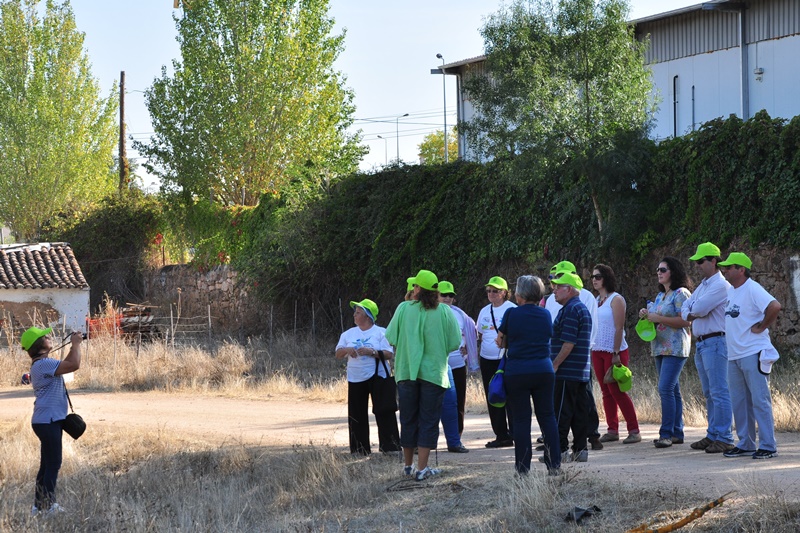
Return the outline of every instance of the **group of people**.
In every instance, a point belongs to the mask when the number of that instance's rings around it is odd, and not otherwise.
[[[467,367],[481,372],[494,439],[486,443],[486,448],[515,447],[515,471],[524,476],[529,470],[534,449],[545,452],[539,459],[552,475],[560,473],[561,462],[587,462],[590,450],[611,442],[638,443],[642,441],[633,399],[611,376],[614,369],[628,367],[630,356],[625,335],[626,301],[618,292],[613,268],[599,263],[591,271],[592,292],[586,289],[573,263],[561,260],[549,272],[550,295],[545,299],[545,281],[534,275],[518,277],[512,303],[508,283],[501,276],[492,277],[485,286],[488,303],[474,321],[454,305],[454,286],[424,269],[408,281],[408,294],[385,330],[375,324],[378,308],[370,299],[352,303],[356,327],[342,334],[335,355],[348,358],[350,450],[354,453],[370,454],[367,403],[374,375],[385,375],[376,358],[395,359],[395,376],[399,393],[400,431],[394,414],[376,417],[381,452],[403,450],[404,474],[423,481],[441,471],[428,465],[429,452],[437,446],[441,420],[450,453],[467,453],[462,440]],[[706,404],[708,421],[707,436],[690,445],[692,449],[734,457],[770,458],[777,455],[768,374],[778,355],[769,338],[768,328],[776,321],[781,304],[749,276],[752,262],[744,253],[734,252],[723,262],[718,246],[704,242],[690,258],[703,280],[695,288],[685,266],[675,257],[664,257],[656,269],[658,292],[637,315],[653,324],[656,332],[650,344],[658,379],[662,417],[656,449],[684,443],[680,376],[695,336],[695,360]],[[502,408],[488,401],[489,381],[502,367],[508,403]],[[600,437],[598,415],[592,391],[592,369],[600,385],[607,431]],[[541,431],[540,445],[534,448],[530,430],[534,413]],[[626,424],[627,436],[620,436],[620,411]],[[734,444],[733,423],[739,440]]]

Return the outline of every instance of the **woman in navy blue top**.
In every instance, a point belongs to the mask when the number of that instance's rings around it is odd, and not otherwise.
[[[35,516],[41,511],[53,514],[65,511],[56,501],[55,494],[58,475],[62,462],[62,425],[67,413],[67,400],[63,374],[73,372],[79,368],[81,359],[80,345],[83,337],[81,333],[76,332],[71,335],[71,347],[67,356],[62,360],[48,357],[53,348],[53,342],[50,335],[51,329],[41,329],[33,327],[25,331],[21,338],[21,345],[30,355],[32,362],[30,374],[35,396],[32,429],[41,442],[40,465],[36,478],[34,502],[31,515]]]
[[[505,385],[507,400],[513,420],[513,436],[515,447],[515,469],[520,474],[527,474],[530,469],[532,451],[531,428],[532,417],[531,398],[539,427],[544,434],[545,451],[544,460],[550,474],[560,474],[561,457],[558,430],[554,410],[554,392],[555,376],[550,355],[550,339],[552,335],[552,320],[549,312],[538,305],[544,293],[544,283],[536,276],[527,275],[517,278],[515,297],[519,307],[508,309],[499,328],[498,344],[507,348],[507,360],[505,364]]]

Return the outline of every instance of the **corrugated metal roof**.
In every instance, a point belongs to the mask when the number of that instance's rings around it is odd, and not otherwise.
[[[0,289],[46,289],[50,288],[67,289],[88,289],[89,286],[84,277],[72,250],[68,243],[42,243],[34,244],[7,245],[0,247]]]

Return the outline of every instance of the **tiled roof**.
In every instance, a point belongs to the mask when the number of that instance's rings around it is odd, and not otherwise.
[[[0,289],[85,289],[89,288],[71,248],[68,243],[42,243],[34,244],[7,245],[0,247]]]

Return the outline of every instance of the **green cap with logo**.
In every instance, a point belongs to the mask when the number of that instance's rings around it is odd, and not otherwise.
[[[505,279],[499,276],[495,276],[490,279],[486,285],[499,289],[508,291],[508,285]]]
[[[440,281],[438,285],[438,289],[441,294],[451,294],[455,295],[455,292],[453,284],[447,281]]]
[[[653,341],[656,337],[656,331],[655,324],[649,320],[645,318],[640,319],[636,325],[635,329],[639,337],[644,341],[649,342]]]
[[[415,277],[408,278],[406,282],[410,285],[416,285],[424,289],[433,291],[438,289],[438,284],[439,282],[437,276],[432,272],[428,270],[420,270]]]
[[[691,261],[695,261],[705,257],[721,257],[721,253],[719,248],[711,242],[707,242],[699,245],[698,246],[695,254],[689,258]]]
[[[373,301],[369,299],[363,299],[361,302],[350,301],[350,307],[353,308],[357,306],[363,309],[372,321],[375,322],[378,315],[379,311],[377,304]]]
[[[748,269],[752,269],[752,262],[750,258],[745,254],[740,252],[732,252],[725,261],[719,262],[717,265],[721,267],[726,266],[731,266],[735,265],[742,266]]]
[[[564,271],[560,277],[550,280],[555,284],[565,284],[571,286],[579,291],[583,288],[583,283],[581,279],[577,274],[569,272]]]
[[[632,372],[628,367],[621,365],[613,365],[612,375],[618,386],[621,392],[626,392],[630,390],[632,385]]]
[[[567,272],[575,274],[576,270],[574,264],[569,261],[564,260],[559,262],[550,269],[550,274],[554,274],[562,272]]]
[[[40,338],[45,336],[49,334],[52,330],[51,328],[43,329],[32,327],[25,331],[22,335],[20,340],[22,347],[25,351],[29,350],[32,345]]]

